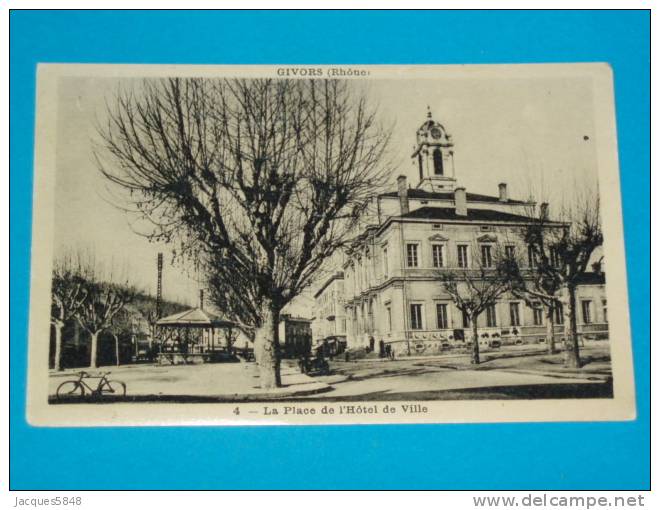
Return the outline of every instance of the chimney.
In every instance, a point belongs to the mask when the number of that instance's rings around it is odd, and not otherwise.
[[[199,307],[202,311],[204,308],[204,291],[205,290],[201,289],[199,291]]]
[[[549,204],[546,202],[544,202],[540,204],[540,208],[539,215],[540,219],[544,220],[548,220],[549,216]]]
[[[499,201],[502,202],[508,202],[508,197],[507,184],[503,182],[498,185],[499,191]]]
[[[458,216],[467,216],[467,212],[466,189],[463,187],[459,187],[454,189],[455,201],[455,214]]]
[[[401,215],[409,214],[408,188],[407,190],[407,179],[405,175],[401,175],[397,178],[398,190],[398,195],[400,203]]]

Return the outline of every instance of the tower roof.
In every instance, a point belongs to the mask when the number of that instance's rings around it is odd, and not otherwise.
[[[181,327],[230,327],[238,325],[231,321],[199,308],[195,308],[176,313],[158,320],[156,324],[160,326]]]
[[[417,142],[418,146],[425,144],[434,143],[451,144],[451,135],[449,135],[443,125],[435,120],[434,121],[430,107],[429,105],[427,108],[427,118],[417,131]]]

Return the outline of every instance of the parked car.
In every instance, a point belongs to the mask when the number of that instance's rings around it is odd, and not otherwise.
[[[298,362],[299,367],[301,372],[310,375],[329,375],[330,371],[329,363],[327,361],[323,356],[318,356],[311,359],[307,357],[301,357]]]

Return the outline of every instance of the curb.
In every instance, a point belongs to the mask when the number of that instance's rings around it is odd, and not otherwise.
[[[497,369],[503,372],[522,374],[527,375],[537,375],[561,379],[576,379],[593,382],[598,381],[605,382],[612,379],[612,375],[597,374],[589,373],[572,373],[550,372],[544,372],[528,370],[506,369]]]

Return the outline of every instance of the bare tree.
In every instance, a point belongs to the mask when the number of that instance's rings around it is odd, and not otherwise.
[[[375,112],[356,91],[354,82],[327,80],[218,80],[174,79],[144,81],[139,88],[120,93],[108,109],[107,124],[99,129],[103,144],[96,154],[102,173],[127,194],[134,210],[152,225],[147,235],[165,241],[179,240],[179,257],[200,259],[210,275],[219,279],[246,322],[255,325],[255,352],[263,388],[281,385],[277,333],[280,310],[311,283],[320,266],[338,249],[346,245],[370,197],[383,185],[390,169],[382,163],[390,135],[377,124]]]
[[[208,291],[208,296],[210,301],[217,309],[222,311],[226,317],[231,319],[243,333],[245,333],[253,342],[255,338],[255,327],[259,324],[252,309],[245,306],[244,299],[240,298],[236,293],[231,282],[230,283],[223,272],[213,270],[223,264],[223,260],[211,257],[205,272],[206,276],[205,285]]]
[[[154,341],[156,340],[157,332],[157,321],[159,320],[156,303],[154,302],[150,308],[144,312],[144,317],[147,322],[149,326],[148,349],[150,360],[154,355]]]
[[[538,263],[538,258],[534,249],[530,248],[527,261],[523,261],[522,257],[513,255],[505,267],[509,272],[508,277],[512,294],[521,299],[531,308],[542,307],[546,322],[546,343],[549,355],[557,353],[555,338],[555,318],[558,313],[563,313],[561,290],[563,286],[563,282],[557,275],[555,271],[548,271],[546,265]],[[548,245],[549,263],[555,268],[557,263],[555,250]],[[550,222],[546,217],[545,228],[562,229],[565,225],[558,222]],[[547,204],[543,203],[541,207],[541,214],[547,215]],[[529,229],[525,227],[522,231],[524,238]],[[530,211],[528,216],[535,218],[534,212]]]
[[[111,328],[116,317],[135,296],[135,290],[127,283],[114,283],[112,274],[104,275],[93,258],[89,258],[84,264],[86,277],[84,285],[87,297],[82,306],[77,310],[76,317],[79,323],[91,336],[90,355],[90,367],[94,368],[98,367],[97,357],[98,353],[98,338],[100,333]]]
[[[79,263],[79,258],[69,252],[55,261],[53,271],[52,290],[51,322],[55,331],[55,342],[54,365],[55,370],[62,370],[62,332],[66,322],[74,319],[88,297],[88,290],[85,285],[85,276]]]
[[[542,207],[538,215],[524,230],[524,239],[533,254],[536,274],[546,281],[550,290],[556,285],[566,289],[567,297],[568,333],[565,343],[566,366],[577,368],[581,367],[578,338],[576,294],[579,279],[588,269],[590,259],[595,249],[603,244],[603,237],[601,228],[599,199],[597,192],[586,192],[578,196],[573,204],[564,206],[559,215],[562,225],[558,228],[555,222],[550,222],[547,207]],[[548,302],[552,302],[554,294],[547,293]]]
[[[120,366],[120,338],[128,336],[132,338],[134,331],[134,315],[124,306],[121,310],[114,315],[110,321],[110,325],[107,330],[114,341],[114,346],[115,362],[116,366]]]
[[[148,351],[151,358],[154,354],[154,343],[156,339],[158,331],[157,322],[160,318],[185,310],[185,305],[167,300],[163,300],[160,305],[160,316],[159,316],[156,297],[144,294],[137,294],[133,301],[133,305],[142,319],[148,324]]]
[[[148,326],[148,358],[151,359],[155,356],[154,344],[157,334],[157,322],[160,318],[158,312],[158,308],[155,297],[149,296],[137,296],[134,302],[134,304],[140,316]],[[136,356],[137,354],[137,345],[136,347]],[[168,313],[163,314],[168,316]]]
[[[477,250],[473,245],[471,260],[472,267],[455,270],[440,270],[439,275],[443,289],[449,296],[458,309],[469,319],[472,330],[472,349],[471,364],[480,364],[480,355],[478,331],[478,317],[490,307],[495,305],[500,297],[510,289],[510,275],[512,271],[509,265],[516,264],[499,251],[499,247],[493,245],[494,251],[487,256]]]
[[[523,300],[528,307],[535,308],[542,307],[545,320],[546,331],[545,336],[548,354],[555,354],[558,352],[556,346],[555,329],[556,317],[558,313],[562,313],[563,309],[560,292],[562,285],[556,285],[556,280],[548,279],[541,276],[537,273],[531,272],[531,277],[524,276],[519,279],[515,279],[516,283],[512,285],[512,291],[515,296]]]

